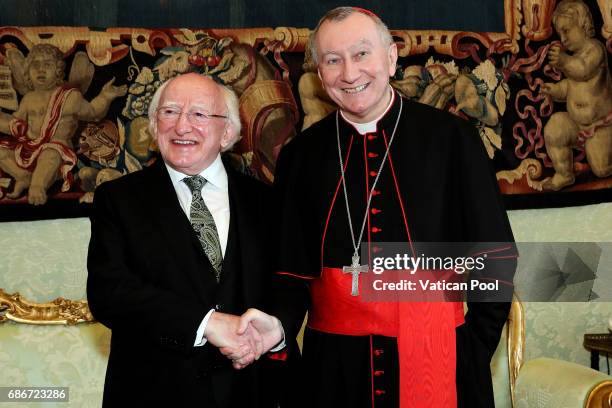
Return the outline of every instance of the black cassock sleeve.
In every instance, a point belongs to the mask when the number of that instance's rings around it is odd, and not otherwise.
[[[487,253],[486,266],[483,270],[473,270],[470,275],[470,279],[492,282],[498,280],[500,289],[497,293],[489,291],[472,293],[468,297],[468,311],[466,315],[466,321],[471,330],[485,343],[491,356],[498,344],[500,334],[508,314],[513,288],[512,281],[516,269],[517,253],[513,236],[499,190],[494,171],[476,129],[466,123],[460,122],[461,130],[461,142],[455,156],[460,162],[455,176],[461,179],[456,182],[461,187],[458,192],[464,224],[465,242],[473,243],[472,253]]]
[[[469,293],[467,301],[468,310],[465,317],[466,323],[457,329],[457,387],[459,407],[486,407],[493,406],[490,362],[499,342],[502,330],[508,316],[513,288],[512,281],[516,269],[517,253],[512,233],[499,190],[494,170],[476,130],[466,122],[458,121],[459,130],[455,154],[455,188],[454,197],[461,211],[460,215],[463,220],[464,242],[473,243],[472,253],[487,253],[486,267],[482,271],[473,270],[470,274],[470,278],[485,281],[499,280],[500,291],[495,293],[481,292]]]
[[[310,299],[308,286],[311,279],[320,274],[320,260],[316,251],[317,243],[320,239],[306,212],[306,203],[304,185],[299,179],[304,175],[297,160],[296,148],[300,145],[299,140],[294,140],[282,149],[277,162],[274,185],[276,214],[279,220],[278,239],[276,247],[278,248],[276,268],[277,272],[273,287],[271,310],[282,322],[290,352],[292,351],[292,343],[299,331],[303,322],[305,314],[309,307]]]

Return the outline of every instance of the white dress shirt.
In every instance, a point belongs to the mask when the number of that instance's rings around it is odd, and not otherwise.
[[[219,154],[211,165],[206,168],[199,174],[208,181],[202,188],[202,197],[206,205],[210,211],[215,223],[219,237],[222,254],[225,256],[228,238],[230,215],[230,211],[227,174],[222,162]],[[192,198],[192,194],[189,188],[182,180],[190,176],[177,171],[166,164],[167,169],[181,207],[189,220]],[[211,309],[205,316],[197,330],[194,346],[203,346],[207,341],[204,336],[204,332],[210,318],[215,309]]]

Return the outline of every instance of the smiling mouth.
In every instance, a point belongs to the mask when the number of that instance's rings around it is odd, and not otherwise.
[[[183,146],[196,145],[197,143],[197,142],[189,140],[183,140],[173,139],[172,143],[177,144]]]
[[[351,94],[358,93],[366,89],[369,85],[369,83],[365,83],[367,84],[360,85],[356,87],[352,88],[343,88],[343,92]]]

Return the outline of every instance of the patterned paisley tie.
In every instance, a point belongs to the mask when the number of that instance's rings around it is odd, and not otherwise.
[[[219,282],[223,257],[218,234],[214,220],[210,211],[204,202],[201,191],[207,180],[199,175],[187,177],[182,180],[189,188],[192,193],[192,200],[190,212],[190,220],[205,253],[214,268],[217,282]]]

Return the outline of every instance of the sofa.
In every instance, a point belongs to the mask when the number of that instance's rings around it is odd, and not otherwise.
[[[94,322],[86,306],[86,258],[89,235],[89,219],[72,219],[0,223],[0,387],[35,386],[41,387],[54,386],[69,387],[69,402],[53,404],[59,407],[100,407],[105,372],[110,346],[110,330]],[[584,331],[601,331],[612,314],[612,304],[604,302],[550,305],[515,301],[501,340],[491,364],[494,384],[496,406],[503,408],[536,408],[612,407],[612,377],[588,368],[588,352],[581,347],[581,337]],[[509,215],[517,240],[551,240],[550,236],[569,241],[562,231],[578,232],[584,240],[612,241],[609,230],[612,220],[612,204],[600,204],[590,206],[549,210],[510,211]],[[23,402],[17,406],[29,406]]]

